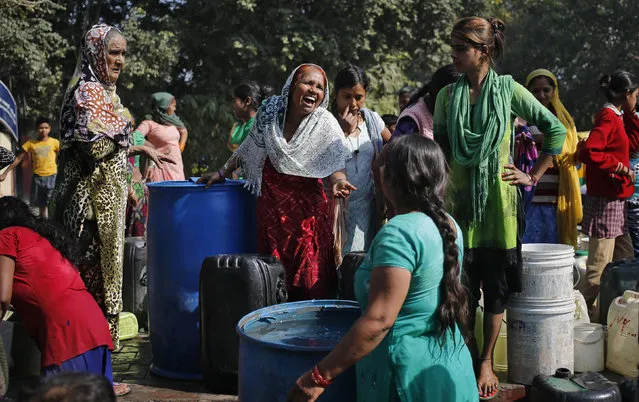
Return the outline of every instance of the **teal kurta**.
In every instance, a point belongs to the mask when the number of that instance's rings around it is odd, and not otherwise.
[[[355,276],[355,293],[363,311],[367,308],[370,278],[374,267],[393,266],[409,270],[412,276],[409,290],[395,323],[379,346],[357,364],[357,401],[362,402],[386,402],[396,400],[404,401],[465,402],[478,400],[478,393],[470,354],[457,328],[454,339],[450,331],[446,336],[443,347],[438,336],[439,324],[436,310],[440,302],[440,286],[443,276],[443,263],[444,259],[442,238],[434,222],[426,214],[414,212],[394,217],[379,232],[374,239],[368,254]],[[457,226],[458,237],[457,242],[459,249],[463,250],[461,231]]]

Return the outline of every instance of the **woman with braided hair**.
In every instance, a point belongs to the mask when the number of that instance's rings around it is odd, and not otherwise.
[[[465,343],[466,322],[468,318],[467,294],[460,281],[463,244],[460,228],[446,212],[443,198],[448,181],[446,162],[442,151],[434,141],[417,135],[407,135],[395,139],[385,146],[378,161],[381,172],[382,190],[397,214],[378,232],[364,261],[355,275],[355,292],[363,313],[339,344],[311,370],[300,377],[289,394],[288,401],[315,401],[334,378],[356,363],[357,373],[357,400],[362,402],[415,401],[478,401],[470,353]]]

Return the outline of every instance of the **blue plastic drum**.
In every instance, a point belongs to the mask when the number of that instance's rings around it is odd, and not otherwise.
[[[199,277],[203,260],[207,257],[218,254],[256,253],[257,249],[256,218],[256,199],[243,187],[244,181],[228,181],[205,188],[192,182],[172,181],[147,184],[150,191],[148,210],[147,241],[147,263],[150,333],[153,354],[151,371],[156,374],[173,379],[201,379],[199,320]]]
[[[238,324],[237,331],[240,337],[239,376],[239,400],[244,401],[277,402],[285,401],[288,392],[302,374],[311,369],[338,344],[361,313],[358,303],[351,301],[329,300],[317,300],[280,304],[255,311],[242,318]],[[320,397],[319,402],[356,401],[356,385],[355,370],[352,368],[336,378],[334,382]]]

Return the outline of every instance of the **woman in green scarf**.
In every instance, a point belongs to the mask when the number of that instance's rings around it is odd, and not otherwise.
[[[470,345],[475,352],[476,360],[475,366],[480,399],[493,399],[498,391],[498,380],[492,368],[492,357],[506,304],[511,293],[521,291],[521,248],[519,240],[518,211],[517,185],[534,185],[552,163],[552,156],[560,154],[565,138],[566,130],[562,123],[529,92],[509,76],[499,76],[493,68],[494,62],[502,55],[504,48],[504,24],[501,20],[470,17],[456,22],[451,36],[452,60],[461,75],[457,82],[443,89],[437,97],[434,119],[434,137],[446,152],[451,171],[451,184],[448,190],[449,211],[461,226],[465,243],[464,266],[468,288],[471,294],[471,321],[472,325],[480,294],[480,283],[484,294],[484,344],[480,351],[474,341]],[[513,166],[513,114],[538,126],[545,135],[542,153],[529,175],[520,171]]]
[[[177,103],[175,97],[169,93],[163,92],[158,92],[151,95],[151,112],[136,130],[137,134],[141,134],[150,143],[154,146],[156,150],[165,155],[176,163],[169,166],[165,163],[162,167],[148,166],[146,173],[146,180],[152,182],[178,180],[185,180],[184,172],[181,153],[185,146],[188,134],[185,126],[181,119],[175,114]]]
[[[255,82],[251,81],[240,85],[234,89],[232,107],[234,115],[238,121],[234,124],[229,135],[228,146],[229,150],[233,152],[237,149],[248,135],[252,128],[257,111],[265,99],[272,95],[272,91],[270,87],[261,86]]]

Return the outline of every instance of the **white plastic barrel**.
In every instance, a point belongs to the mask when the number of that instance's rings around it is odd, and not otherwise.
[[[508,375],[510,382],[531,385],[535,375],[553,375],[558,368],[567,368],[573,371],[574,367],[574,330],[573,326],[575,303],[571,292],[571,297],[567,300],[550,300],[512,297],[508,305]]]
[[[638,344],[639,320],[639,293],[630,290],[626,290],[623,296],[617,298],[611,303],[607,319],[608,325],[608,335],[606,368],[613,371],[628,377],[637,377],[639,373],[637,366],[639,362],[639,348]]]
[[[602,324],[590,323],[575,325],[574,332],[574,372],[600,372],[604,370],[604,333]]]
[[[522,286],[522,292],[517,294],[518,297],[525,298],[554,299],[561,300],[573,300],[573,280],[574,250],[572,246],[557,244],[522,244],[523,265]]]

